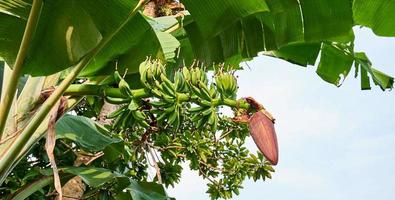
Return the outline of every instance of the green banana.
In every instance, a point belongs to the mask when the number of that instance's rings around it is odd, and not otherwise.
[[[210,125],[213,125],[215,121],[216,115],[217,115],[216,112],[211,112],[207,122],[209,126]]]
[[[191,113],[195,113],[200,112],[206,109],[207,108],[202,106],[199,106],[195,107],[188,109],[188,112]]]
[[[153,76],[156,78],[154,79],[159,79],[162,73],[163,74],[165,72],[164,67],[160,61],[159,60],[155,60],[157,61],[154,61],[152,66],[153,72]]]
[[[202,95],[205,100],[210,101],[211,101],[212,98],[211,97],[210,92],[206,85],[207,84],[202,83],[204,82],[199,81],[198,84]]]
[[[175,84],[175,90],[178,91],[184,91],[185,87],[185,80],[182,74],[182,72],[178,71],[177,71],[174,76]]]
[[[112,127],[113,127],[113,129],[119,128],[122,124],[123,121],[129,113],[127,110],[125,110],[121,113],[123,114],[118,115],[118,116],[115,120]]]
[[[114,77],[114,81],[115,79],[116,83],[118,83],[123,79],[119,72],[116,70],[113,75]]]
[[[202,112],[202,115],[205,116],[209,115],[209,114],[213,113],[213,109],[211,107],[207,109]]]
[[[174,88],[169,88],[169,86],[164,82],[163,81],[161,85],[163,89],[163,92],[167,95],[172,97],[176,97],[176,94]]]
[[[199,103],[200,105],[207,106],[211,107],[211,102],[206,100],[201,100]]]
[[[169,116],[168,123],[169,124],[173,125],[173,123],[175,123],[177,119],[178,112],[174,112]]]
[[[199,73],[200,81],[203,82],[206,86],[208,82],[208,81],[206,73],[203,69],[204,68],[199,68]]]
[[[162,114],[160,115],[155,119],[159,122],[162,122],[168,117],[169,113],[165,112],[162,112],[164,113],[160,113]]]
[[[195,69],[192,69],[191,74],[191,81],[190,81],[192,85],[197,85],[198,80],[200,80],[199,74],[199,70],[197,68],[193,68]]]
[[[122,94],[124,94],[126,96],[132,96],[132,93],[129,85],[123,78],[119,73],[118,71],[115,71],[113,75],[114,75],[114,80],[118,83],[118,87],[120,88]]]
[[[133,118],[132,111],[128,111],[128,114],[126,116],[122,121],[122,126],[124,129],[128,128],[131,121],[132,119],[133,121]]]
[[[217,94],[218,94],[216,89],[213,83],[209,85],[211,86],[210,87],[209,91],[211,98],[217,98]]]
[[[150,91],[154,96],[158,98],[162,98],[163,94],[157,89],[156,88],[152,88]]]
[[[151,101],[149,102],[152,106],[157,107],[163,107],[168,105],[168,103],[167,102],[159,101]]]
[[[132,100],[132,102],[131,100],[128,106],[128,109],[132,111],[136,111],[140,106],[134,101],[136,100]]]
[[[150,67],[149,67],[146,72],[146,79],[148,83],[148,85],[153,84],[151,83],[155,80],[152,68]]]
[[[151,126],[144,120],[140,120],[142,121],[137,121],[139,124],[145,128],[149,128]]]
[[[112,104],[122,104],[127,103],[131,100],[130,99],[118,98],[110,97],[106,95],[105,97],[105,101]]]
[[[141,83],[147,87],[149,87],[148,81],[147,78],[147,73],[149,66],[150,62],[151,61],[147,60],[143,62],[139,65],[139,67],[140,79]]]
[[[218,122],[219,118],[218,120],[218,115],[215,115],[214,122],[211,127],[211,131],[215,133],[217,131],[218,127]]]
[[[201,94],[201,92],[199,88],[193,85],[191,85],[190,88],[192,91],[192,93],[201,98],[203,98],[203,94]]]
[[[191,75],[190,71],[187,67],[183,67],[182,69],[182,73],[184,78],[186,82],[189,82],[191,79]]]
[[[138,121],[144,121],[146,120],[146,116],[145,115],[142,111],[136,110],[131,112],[133,113],[132,114],[134,118]]]
[[[163,92],[164,92],[163,86],[162,86],[158,80],[155,80],[154,83],[156,88]]]
[[[172,106],[165,108],[164,112],[169,113],[171,113],[175,111],[175,107],[177,106],[172,105]]]
[[[197,122],[204,117],[200,112],[199,114],[195,114],[191,119],[192,121],[196,123]]]
[[[205,116],[199,120],[196,126],[197,126],[198,129],[202,129],[206,124],[208,119],[208,116]]]
[[[108,114],[106,118],[108,119],[112,119],[122,114],[123,111],[124,113],[125,109],[126,111],[127,105],[125,105],[119,108],[113,112]]]
[[[167,86],[168,88],[174,91],[175,91],[175,87],[173,83],[167,78],[165,74],[161,74],[160,77],[163,83],[164,82]]]

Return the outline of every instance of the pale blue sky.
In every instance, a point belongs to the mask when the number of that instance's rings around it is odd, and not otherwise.
[[[276,125],[280,150],[280,160],[272,179],[265,182],[246,181],[240,195],[233,199],[242,200],[266,199],[271,200],[347,200],[351,199],[366,200],[376,199],[385,200],[395,199],[395,91],[389,92],[383,92],[376,87],[369,91],[360,91],[360,79],[353,79],[353,74],[347,78],[342,87],[338,88],[323,81],[315,74],[315,67],[304,68],[272,58],[261,56],[248,63],[251,68],[239,73],[240,97],[253,96],[267,108],[277,118]],[[373,35],[369,29],[356,29],[356,31],[356,50],[365,51],[372,61],[375,67],[391,75],[395,76],[395,38],[380,38]],[[180,200],[203,200],[208,199],[205,183],[196,173],[185,170],[180,184],[170,190],[170,194]],[[248,144],[250,149],[255,151],[255,146],[250,140]]]

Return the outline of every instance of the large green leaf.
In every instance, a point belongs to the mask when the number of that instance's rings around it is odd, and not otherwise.
[[[92,76],[96,75],[107,74],[115,68],[115,63],[110,61],[117,61],[121,71],[128,68],[130,73],[137,71],[138,64],[149,56],[167,59],[174,55],[174,51],[178,44],[172,36],[163,34],[158,37],[153,29],[147,21],[141,14],[137,14],[123,25],[121,29],[114,35],[110,35],[117,29],[118,29],[128,16],[131,9],[137,4],[138,0],[87,0],[83,1],[73,0],[55,0],[51,1],[46,1],[43,7],[38,26],[23,68],[24,72],[35,76],[51,74],[67,68],[75,64],[84,56],[94,48],[103,38],[111,37],[111,39],[102,50],[98,53],[81,74],[83,76]],[[3,57],[12,66],[16,56],[26,20],[15,15],[21,14],[18,9],[18,13],[0,13],[0,37],[2,41],[7,41],[0,46],[0,57]],[[166,45],[170,45],[162,48],[161,44]],[[27,13],[21,13],[27,15],[29,10],[25,9]],[[14,11],[9,9],[9,12]]]
[[[281,46],[293,42],[304,41],[303,28],[303,21],[300,6],[298,0],[266,0],[270,8],[274,26],[275,26],[275,37],[279,46]]]
[[[104,184],[105,183],[110,181],[117,177],[116,176],[116,175],[111,172],[110,170],[101,168],[87,167],[67,167],[63,168],[60,168],[59,170],[66,173],[70,173],[80,177],[85,183],[92,187],[98,187]]]
[[[62,138],[66,138],[71,140],[75,142],[79,146],[88,151],[93,152],[100,151],[104,149],[111,144],[120,142],[120,139],[112,138],[108,136],[103,134],[104,129],[99,125],[90,119],[82,116],[65,115],[57,121],[56,126],[56,134],[58,139]]]
[[[24,65],[24,73],[30,74],[34,76],[49,75],[67,68],[75,64],[84,56],[97,45],[102,38],[102,35],[96,27],[95,23],[80,4],[78,0],[57,0],[55,1],[46,1],[40,19],[36,33]]]
[[[303,16],[304,30],[304,35],[305,41],[319,41],[339,36],[348,35],[353,25],[352,12],[351,5],[352,7],[351,0],[300,0],[301,8]]]
[[[217,1],[207,0],[183,0],[180,2],[184,3],[187,9],[191,14],[193,18],[197,24],[198,30],[200,30],[203,38],[210,38],[217,35],[225,30],[230,26],[240,19],[256,13],[269,11],[268,7],[264,0],[242,0],[244,1],[236,0]]]
[[[318,1],[304,0],[300,1],[294,0],[280,0],[282,1],[266,0],[271,12],[266,12],[262,10],[256,12],[252,12],[247,16],[234,17],[233,15],[225,15],[223,18],[227,17],[232,18],[226,25],[216,29],[215,34],[207,35],[211,27],[201,24],[200,20],[206,21],[212,18],[211,13],[221,13],[221,8],[214,6],[207,6],[204,4],[191,3],[190,1],[185,1],[187,7],[191,12],[191,17],[194,21],[185,26],[194,54],[197,59],[206,63],[215,63],[224,62],[233,64],[250,59],[256,56],[258,52],[272,50],[291,45],[291,47],[283,48],[281,51],[298,60],[288,59],[294,62],[304,65],[308,63],[313,63],[318,52],[317,47],[321,41],[336,41],[349,42],[353,40],[350,36],[353,24],[351,5],[349,1],[338,0],[331,2],[322,0]],[[311,41],[317,43],[314,48],[306,47],[310,51],[306,53],[307,57],[303,58],[303,53],[296,52],[293,44],[300,44],[304,42],[308,42],[305,46],[311,46]],[[228,9],[238,9],[236,4],[230,4]],[[215,21],[212,20],[209,22],[214,25]],[[194,11],[195,7],[200,9]],[[298,53],[295,55],[290,55],[293,53]],[[279,56],[281,59],[285,56]]]
[[[110,63],[110,61],[116,60],[121,71],[123,71],[128,67],[130,73],[137,72],[138,66],[139,63],[146,59],[147,56],[151,56],[156,57],[160,50],[160,44],[156,36],[155,32],[147,21],[139,12],[133,19],[128,21],[123,27],[94,59],[82,72],[81,76],[103,75],[115,69],[115,63]],[[132,7],[113,2],[119,6],[114,6],[109,2],[103,0],[101,1],[86,1],[84,4],[90,14],[100,30],[105,33],[115,29],[125,19],[117,16],[126,16]],[[110,16],[116,16],[115,18],[107,17]]]
[[[320,62],[317,69],[317,74],[324,80],[337,86],[340,86],[342,82],[348,74],[351,69],[354,60],[352,56],[345,54],[345,50],[337,48],[331,45],[327,44],[323,44],[322,49]]]
[[[275,51],[270,52],[266,53],[270,56],[272,56],[286,60],[292,63],[294,63],[302,66],[313,65],[315,64],[317,58],[320,51],[320,48],[321,44],[319,43],[301,43],[299,44],[293,44],[285,46]]]
[[[131,179],[131,184],[126,188],[130,193],[131,196],[133,200],[166,200],[168,199],[166,194],[162,185],[150,182],[139,182],[132,180]]]
[[[1,57],[6,61],[7,61],[10,66],[12,65],[15,59],[18,52],[18,51],[25,26],[26,21],[18,17],[7,14],[0,12],[0,57]]]
[[[373,30],[375,34],[382,36],[395,36],[395,1],[391,0],[353,0],[353,13],[355,22],[358,24],[369,27]]]

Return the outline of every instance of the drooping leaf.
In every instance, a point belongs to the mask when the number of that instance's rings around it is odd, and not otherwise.
[[[174,59],[176,56],[176,51],[180,46],[180,42],[174,37],[171,34],[163,32],[156,32],[156,36],[157,36],[159,41],[161,45],[162,51],[164,55],[164,59],[168,62],[172,62],[176,61]]]
[[[154,30],[163,32],[169,29],[169,28],[174,26],[178,24],[180,22],[175,18],[177,17],[171,16],[164,16],[155,18],[151,19],[148,19],[148,21],[154,29]]]
[[[345,51],[328,44],[323,44],[322,49],[320,62],[316,71],[319,76],[324,80],[337,86],[341,86],[341,80],[345,79],[351,69],[354,60],[352,56],[346,54]]]
[[[361,89],[364,90],[370,90],[371,88],[370,82],[370,78],[369,78],[367,70],[365,68],[361,67],[360,72],[361,70]],[[358,68],[359,66],[360,65],[356,66]]]
[[[372,74],[375,78],[376,82],[375,80],[376,85],[379,85],[383,90],[388,89],[392,89],[394,84],[394,78],[374,68],[372,68]]]
[[[65,115],[57,121],[56,128],[56,134],[58,139],[64,138],[69,139],[75,142],[79,146],[88,151],[92,152],[101,151],[109,145],[115,143],[120,142],[119,139],[112,138],[108,136],[103,134],[103,128],[99,125],[90,119],[82,116]]]
[[[380,36],[395,36],[395,1],[391,0],[353,0],[353,13],[354,19],[357,24],[369,27],[374,31],[374,33]]]
[[[355,57],[356,67],[360,67],[361,75],[361,83],[362,89],[370,89],[370,85],[369,78],[368,74],[369,74],[374,83],[379,86],[383,90],[388,89],[392,89],[394,84],[394,78],[372,67],[372,64],[368,58],[365,53],[360,52],[356,52],[358,53],[355,53]]]

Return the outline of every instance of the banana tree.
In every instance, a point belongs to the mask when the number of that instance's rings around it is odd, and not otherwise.
[[[278,147],[271,114],[251,97],[237,99],[237,81],[233,72],[242,69],[240,63],[252,59],[259,54],[275,57],[303,66],[314,65],[318,59],[317,74],[324,80],[339,87],[353,67],[359,75],[362,89],[371,89],[371,82],[384,90],[393,88],[393,78],[375,69],[366,55],[353,49],[354,34],[352,28],[357,25],[370,27],[378,36],[395,36],[394,3],[384,0],[327,1],[323,0],[258,0],[184,1],[104,0],[0,0],[0,55],[3,71],[0,119],[0,195],[6,199],[41,198],[62,198],[169,199],[164,188],[179,182],[183,163],[190,161],[189,167],[208,181],[208,192],[212,199],[229,198],[238,193],[244,179],[249,178],[256,180],[270,178],[278,159]],[[66,186],[71,181],[78,181],[74,176],[79,177],[83,188],[77,196],[69,197]],[[114,104],[116,109],[107,114],[108,123],[97,123],[104,104]],[[254,154],[245,149],[244,142],[250,134],[261,151]],[[155,16],[142,12],[148,3],[155,3]],[[221,106],[229,107],[235,112],[232,117],[221,114]],[[154,173],[147,172],[154,168]]]

